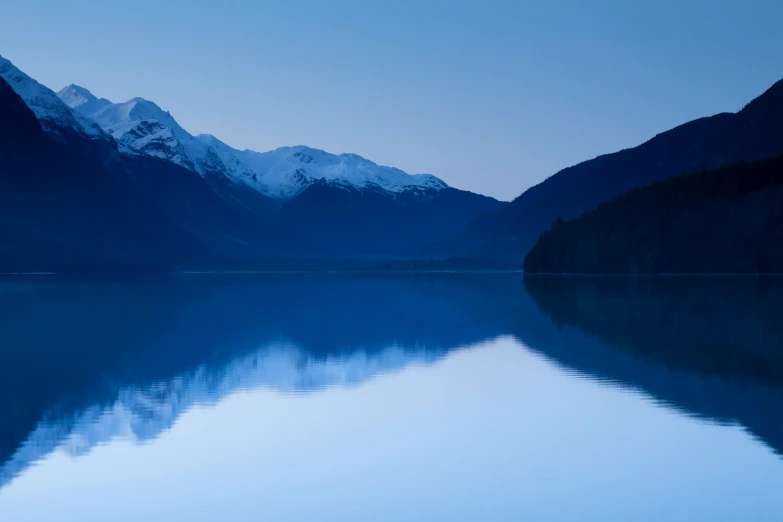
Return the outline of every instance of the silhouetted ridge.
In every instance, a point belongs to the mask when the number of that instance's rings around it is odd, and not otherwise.
[[[599,157],[562,170],[524,193],[503,209],[477,218],[459,234],[448,240],[428,247],[424,252],[445,255],[468,255],[512,259],[520,263],[539,236],[560,216],[567,221],[624,192],[662,180],[669,176],[732,165],[742,160],[752,162],[780,156],[783,152],[783,80],[774,85],[735,114],[723,113],[689,122],[657,135],[639,146]]]
[[[762,94],[752,100],[743,108],[741,112],[745,112],[750,111],[756,113],[768,113],[772,111],[777,111],[778,115],[783,111],[783,78],[774,84]]]
[[[695,174],[677,176],[622,195],[571,221],[557,220],[540,238],[525,259],[524,268],[527,273],[783,273],[783,158],[756,163],[741,163],[732,167]]]

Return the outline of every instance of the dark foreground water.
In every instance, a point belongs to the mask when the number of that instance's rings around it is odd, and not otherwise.
[[[0,520],[5,521],[446,521],[781,521],[783,510],[783,281],[748,278],[524,279],[518,274],[372,276],[333,275],[185,276],[133,281],[66,281],[40,277],[0,281]]]

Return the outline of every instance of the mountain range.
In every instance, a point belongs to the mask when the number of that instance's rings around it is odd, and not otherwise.
[[[0,176],[2,233],[0,271],[53,271],[114,269],[289,269],[378,267],[401,268],[519,267],[536,240],[559,218],[570,220],[622,194],[673,176],[783,156],[783,81],[777,83],[736,113],[723,113],[685,123],[638,146],[596,158],[565,169],[528,190],[510,203],[450,187],[432,174],[411,175],[392,167],[380,166],[355,154],[332,154],[304,146],[284,147],[267,152],[234,149],[212,135],[191,135],[167,111],[140,97],[119,104],[96,96],[85,88],[71,84],[55,94],[0,56]]]
[[[444,182],[429,174],[410,175],[396,168],[380,166],[355,154],[336,155],[304,146],[285,147],[264,153],[248,150],[240,151],[232,148],[211,135],[205,134],[194,136],[181,127],[171,115],[152,102],[138,97],[120,104],[97,98],[81,86],[70,85],[57,93],[58,97],[77,114],[97,124],[117,141],[123,151],[166,159],[204,176],[214,173],[222,174],[237,184],[243,184],[268,197],[280,200],[291,200],[318,181],[359,190],[373,188],[392,193],[438,190],[448,188]]]
[[[129,268],[137,269],[206,268],[248,265],[271,259],[392,259],[410,257],[424,244],[451,236],[481,213],[504,206],[495,199],[452,188],[431,174],[410,175],[398,169],[380,166],[355,154],[336,155],[306,147],[286,147],[265,153],[236,150],[208,135],[192,136],[155,103],[138,98],[119,104],[93,96],[87,89],[72,85],[56,94],[31,78],[5,59],[0,57],[0,109],[4,117],[0,125],[0,150],[4,235],[0,268],[5,271],[54,271]]]

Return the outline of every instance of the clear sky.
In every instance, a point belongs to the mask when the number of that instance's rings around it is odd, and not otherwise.
[[[139,96],[155,101],[192,133],[211,133],[234,147],[265,151],[279,146],[303,144],[335,152],[353,152],[412,173],[431,172],[453,186],[508,200],[560,169],[586,159],[637,144],[670,127],[703,115],[737,110],[783,76],[783,0],[558,1],[293,1],[74,1],[0,0],[0,54],[55,91],[71,82],[116,102]]]

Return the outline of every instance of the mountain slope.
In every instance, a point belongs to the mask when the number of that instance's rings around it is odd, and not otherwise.
[[[96,135],[83,132],[69,115],[69,109],[50,91],[34,82],[38,94],[29,100],[43,99],[52,102],[36,115],[6,80],[5,76],[28,78],[21,72],[5,67],[0,94],[0,163],[0,218],[0,271],[165,270],[179,266],[216,267],[225,262],[252,261],[271,256],[290,256],[294,252],[314,250],[313,244],[300,234],[263,221],[256,215],[228,205],[202,177],[169,161],[140,155],[120,154],[113,138],[107,134]],[[29,93],[29,79],[13,85]]]
[[[619,196],[571,221],[557,221],[541,237],[525,258],[524,269],[529,273],[783,273],[783,157],[752,164],[743,163],[713,171],[677,176]]]
[[[621,193],[679,174],[697,172],[703,168],[712,169],[741,160],[758,161],[783,154],[783,81],[779,81],[736,114],[726,113],[692,121],[660,134],[640,146],[599,157],[562,170],[538,185],[529,189],[499,212],[479,217],[456,236],[445,242],[430,247],[427,253],[470,254],[521,261],[540,235],[559,216],[570,219]]]
[[[102,167],[77,149],[50,138],[33,112],[4,79],[0,77],[0,221],[0,271],[54,270],[74,266],[165,266],[174,258],[177,250],[190,248],[190,238],[173,223],[145,204],[143,198],[106,174]],[[58,130],[52,123],[53,133],[59,135]]]
[[[458,231],[478,214],[500,208],[505,204],[491,198],[452,188],[402,191],[392,196],[378,187],[361,190],[351,187],[337,186],[324,180],[312,184],[299,195],[283,204],[279,219],[288,228],[299,230],[306,229],[329,247],[325,255],[343,257],[364,257],[368,256],[411,257],[426,242],[447,238]]]

